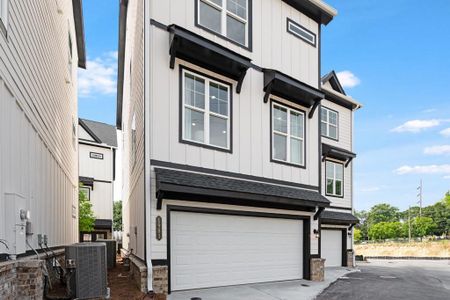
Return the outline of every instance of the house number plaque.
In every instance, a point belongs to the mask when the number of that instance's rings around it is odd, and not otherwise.
[[[156,238],[157,240],[161,240],[162,238],[162,220],[161,216],[157,216],[156,219]]]

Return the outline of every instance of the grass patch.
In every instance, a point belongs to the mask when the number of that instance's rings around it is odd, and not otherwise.
[[[397,242],[374,243],[368,244],[358,244],[354,246],[355,253],[356,255],[371,256],[405,256],[428,257],[450,257],[450,240],[441,240],[439,241],[429,241],[405,243]]]

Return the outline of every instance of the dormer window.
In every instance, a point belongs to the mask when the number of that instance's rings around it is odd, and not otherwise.
[[[245,47],[249,47],[249,0],[197,0],[197,17],[196,24],[205,29],[221,35],[232,42]]]

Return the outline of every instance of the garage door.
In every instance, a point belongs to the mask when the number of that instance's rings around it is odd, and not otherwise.
[[[327,230],[321,229],[321,257],[326,259],[325,264],[326,267],[337,266],[342,266],[342,230]]]
[[[171,290],[180,290],[261,282],[302,279],[303,224],[302,220],[212,214],[179,212],[171,212],[170,231],[170,238]]]

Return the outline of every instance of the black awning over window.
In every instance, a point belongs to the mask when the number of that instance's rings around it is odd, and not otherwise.
[[[346,162],[346,168],[352,159],[356,157],[356,154],[350,151],[340,148],[336,147],[326,144],[322,144],[322,151],[323,161],[327,158],[332,158],[340,160],[344,162]]]
[[[155,168],[156,178],[157,208],[161,208],[163,199],[171,199],[237,205],[260,207],[277,208],[296,210],[314,211],[316,206],[323,207],[328,207],[331,202],[317,191],[245,180],[223,177],[212,175],[181,171],[171,169]]]
[[[263,69],[264,77],[264,90],[265,94],[264,98],[264,102],[268,102],[270,94],[277,96],[309,108],[324,98],[324,93],[317,89],[280,72],[272,69]]]
[[[251,66],[251,60],[248,58],[226,48],[186,29],[175,25],[171,25],[167,28],[170,33],[170,66],[173,70],[175,63],[175,58],[179,58],[227,77],[237,81],[236,93],[240,93],[242,83],[247,71]]]
[[[84,177],[80,176],[79,178],[79,182],[83,184],[85,186],[91,187],[93,190],[94,184],[94,178],[86,177]]]
[[[331,211],[326,209],[321,213],[320,218],[322,224],[347,225],[350,225],[359,223],[359,219],[350,213]]]

